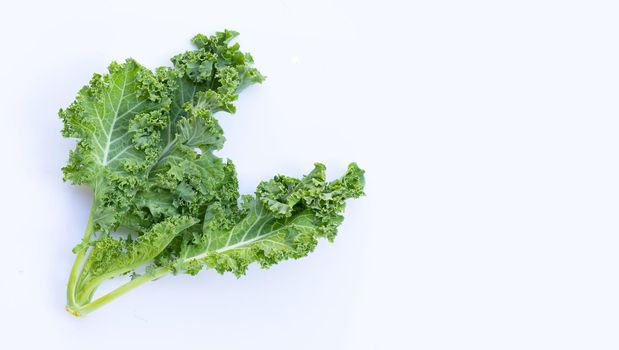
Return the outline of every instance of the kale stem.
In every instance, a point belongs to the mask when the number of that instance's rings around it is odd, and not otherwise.
[[[77,253],[72,267],[68,282],[67,289],[67,308],[76,306],[76,287],[81,268],[82,267],[84,258],[89,247],[82,247]],[[91,236],[94,232],[94,223],[95,203],[93,199],[93,202],[82,242],[88,242]]]
[[[162,277],[172,272],[171,268],[165,267],[161,267],[152,272],[135,278],[112,291],[100,297],[93,301],[81,306],[73,305],[67,305],[67,311],[76,316],[83,316],[93,311],[135,288],[145,283]]]

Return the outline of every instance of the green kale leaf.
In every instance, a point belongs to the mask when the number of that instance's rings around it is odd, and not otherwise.
[[[343,178],[326,181],[324,164],[316,164],[314,170],[301,179],[279,176],[261,183],[253,196],[239,194],[236,171],[232,161],[222,159],[213,153],[223,147],[225,139],[215,114],[219,112],[234,113],[239,93],[249,85],[262,82],[264,78],[253,65],[253,57],[230,42],[238,33],[226,30],[212,36],[196,35],[192,41],[196,48],[172,57],[173,66],[149,70],[132,59],[110,65],[107,74],[94,74],[88,85],[83,87],[72,104],[59,112],[64,125],[63,136],[79,140],[63,170],[65,180],[92,188],[94,196],[90,217],[82,241],[74,249],[76,256],[67,287],[67,310],[76,315],[85,315],[137,286],[169,274],[186,273],[195,275],[204,267],[241,276],[254,261],[265,268],[286,259],[303,257],[313,250],[319,238],[333,240],[342,221],[346,199],[363,195],[364,172],[352,162]],[[121,275],[132,275],[131,281],[98,298],[94,297],[97,288],[105,281]]]

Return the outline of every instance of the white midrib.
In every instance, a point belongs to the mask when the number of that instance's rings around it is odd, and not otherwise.
[[[103,165],[107,164],[110,147],[111,143],[111,139],[116,122],[118,118],[118,112],[123,99],[127,80],[127,71],[125,71],[125,74],[118,104],[114,112],[114,117],[110,126],[110,128],[107,136],[107,140],[104,152],[103,159]]]
[[[264,234],[257,236],[245,241],[241,241],[235,244],[227,246],[222,247],[212,252],[206,252],[184,259],[183,262],[184,263],[190,262],[192,260],[199,260],[213,253],[220,253],[238,248],[252,243],[265,237],[273,234],[285,228],[285,226],[276,230],[270,231]]]
[[[218,249],[214,251],[206,251],[200,254],[187,258],[183,259],[183,263],[187,263],[193,260],[199,260],[204,258],[210,254],[217,253],[221,253],[226,251],[233,250],[238,248],[252,243],[261,239],[265,237],[270,236],[288,227],[289,226],[285,225],[275,230],[269,231],[261,235],[256,236],[248,240],[242,240],[232,245],[227,245]],[[309,227],[306,225],[293,224],[296,226],[301,227]]]

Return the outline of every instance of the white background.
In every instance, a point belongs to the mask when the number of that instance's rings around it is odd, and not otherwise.
[[[0,4],[0,84],[2,131],[0,276],[0,348],[100,349],[619,349],[618,216],[619,13],[614,1],[256,1],[175,1],[165,2],[13,1]],[[243,279],[203,271],[199,276],[170,277],[139,288],[81,320],[64,311],[66,280],[73,257],[70,250],[79,240],[89,212],[90,192],[62,182],[60,169],[75,141],[61,138],[57,109],[67,106],[93,72],[103,72],[110,61],[133,57],[148,67],[168,64],[169,56],[190,48],[189,39],[197,32],[209,34],[224,28],[239,30],[241,47],[254,55],[257,66],[268,78],[263,85],[251,87],[241,95],[236,116],[221,115],[228,142],[221,155],[235,160],[243,193],[251,193],[259,181],[278,173],[298,176],[308,171],[316,160],[327,164],[330,178],[342,175],[349,161],[356,161],[367,170],[367,197],[350,202],[336,243],[323,242],[311,256],[263,270],[253,267]]]

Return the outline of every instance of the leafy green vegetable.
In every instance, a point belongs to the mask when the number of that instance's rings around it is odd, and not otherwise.
[[[90,217],[82,241],[74,249],[76,257],[69,279],[67,291],[67,310],[76,315],[85,315],[137,286],[169,274],[187,273],[194,275],[204,268],[211,268],[221,273],[230,272],[240,277],[254,261],[264,269],[285,259],[303,257],[312,251],[321,237],[332,241],[342,220],[346,199],[363,195],[364,180],[363,171],[352,162],[343,178],[326,181],[324,165],[316,163],[313,171],[299,179],[279,175],[259,185],[254,196],[239,196],[236,171],[231,161],[219,158],[213,152],[222,148],[224,143],[223,132],[214,114],[218,112],[235,113],[234,103],[240,91],[251,84],[263,82],[264,78],[254,67],[251,55],[241,52],[238,44],[229,44],[237,32],[223,31],[209,37],[199,34],[192,39],[196,49],[172,57],[173,67],[161,67],[151,71],[130,58],[121,64],[112,63],[107,74],[95,74],[88,85],[81,89],[75,101],[59,114],[64,123],[63,136],[79,139],[63,170],[65,180],[92,188],[94,195]],[[133,276],[129,282],[98,298],[93,298],[97,288],[107,280],[125,274]]]

